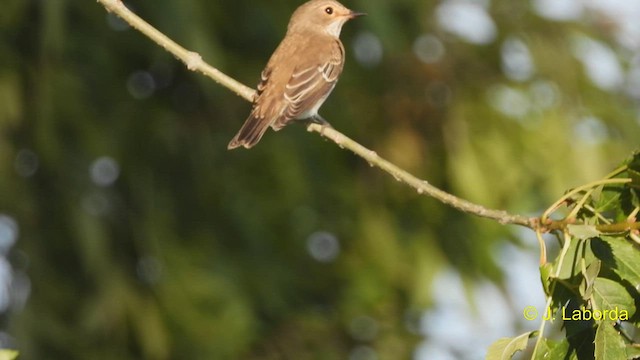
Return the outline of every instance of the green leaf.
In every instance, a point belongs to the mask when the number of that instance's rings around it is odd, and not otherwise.
[[[637,191],[637,189],[630,189],[631,197],[631,201],[633,206],[636,207],[640,206],[640,197]],[[640,178],[640,173],[635,177]],[[639,181],[636,181],[636,185],[637,183]]]
[[[621,337],[610,322],[603,322],[597,328],[595,340],[595,360],[613,360],[626,359],[627,356],[625,343]]]
[[[583,280],[580,287],[580,291],[582,296],[584,300],[588,299],[591,295],[594,282],[600,272],[602,262],[599,260],[595,260],[585,268],[582,273],[583,275]]]
[[[576,238],[571,238],[571,242],[568,250],[563,260],[561,268],[558,275],[558,279],[564,279],[562,280],[570,279],[577,275],[581,274],[581,259],[584,259],[585,263],[589,264],[596,258],[591,249],[588,245],[591,240],[580,240]],[[554,263],[554,268],[557,267],[560,257],[558,257]],[[575,285],[579,285],[578,281]]]
[[[554,267],[551,263],[546,263],[542,265],[539,268],[541,280],[546,296],[550,294],[551,285],[552,281],[550,278]]]
[[[516,352],[524,350],[527,346],[528,340],[531,336],[533,332],[527,332],[525,333],[513,338],[502,338],[494,342],[489,348],[485,360],[507,360],[511,359]]]
[[[622,279],[628,281],[636,289],[640,284],[640,247],[632,243],[621,237],[602,237],[601,240],[594,240],[592,243],[593,252],[610,268]]]
[[[639,347],[636,345],[627,345],[626,349],[627,357],[628,360],[639,359],[640,357],[640,347]]]
[[[590,239],[591,238],[598,237],[602,234],[596,229],[595,225],[586,225],[584,224],[578,225],[571,224],[566,226],[570,234],[575,238],[582,240]]]
[[[637,165],[638,161],[637,159],[634,163],[629,164],[629,168],[627,171],[628,175],[632,180],[630,186],[635,187],[640,187],[640,170]]]
[[[635,303],[632,297],[622,285],[612,280],[598,277],[600,278],[595,279],[593,286],[593,299],[595,302],[595,310],[603,311],[608,310],[612,314],[617,313],[617,316],[621,316],[621,312],[626,311],[629,319],[635,312]],[[605,316],[605,320],[612,320],[611,316]]]
[[[628,171],[631,170],[631,171],[640,172],[640,151],[636,151],[626,160],[627,168],[628,166]]]
[[[621,196],[619,191],[605,191],[600,194],[594,201],[594,206],[597,212],[601,213],[607,211],[616,209],[616,210],[620,208],[620,201]]]
[[[569,352],[569,344],[567,340],[557,341],[550,340],[545,338],[541,340],[537,346],[535,358],[532,360],[549,360],[560,359],[573,360],[577,359],[575,352],[571,352],[571,354],[568,358],[567,355]]]
[[[2,349],[0,351],[0,360],[13,360],[18,358],[19,352],[14,350]]]

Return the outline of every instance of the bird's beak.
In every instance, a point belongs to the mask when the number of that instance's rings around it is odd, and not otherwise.
[[[368,14],[361,12],[350,11],[350,13],[348,15],[349,18],[352,19],[360,16],[364,16]]]

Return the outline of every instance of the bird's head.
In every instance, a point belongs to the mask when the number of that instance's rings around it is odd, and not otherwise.
[[[297,31],[310,30],[324,32],[337,38],[340,34],[342,27],[346,21],[366,14],[353,11],[347,8],[339,2],[332,0],[311,0],[297,8],[293,14],[289,23],[288,31]]]

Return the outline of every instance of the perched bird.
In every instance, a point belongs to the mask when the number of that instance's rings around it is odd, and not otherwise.
[[[290,19],[286,35],[271,57],[261,75],[261,80],[258,86],[251,113],[240,130],[228,145],[228,150],[240,147],[251,148],[259,141],[269,126],[276,132],[293,120],[308,119],[325,125],[329,124],[318,114],[318,110],[333,89],[343,69],[345,58],[344,47],[339,37],[343,25],[349,20],[365,14],[352,11],[335,0],[311,0],[298,7]]]

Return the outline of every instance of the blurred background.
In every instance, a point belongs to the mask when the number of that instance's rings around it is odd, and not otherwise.
[[[537,242],[531,231],[461,214],[396,182],[392,177],[298,125],[268,133],[253,150],[226,151],[226,145],[249,114],[250,104],[203,76],[188,71],[181,63],[93,1],[47,0],[4,0],[0,21],[0,346],[20,349],[22,359],[481,359],[492,341],[539,327],[522,318],[523,307],[545,303],[539,282]],[[322,114],[339,130],[432,184],[485,206],[536,216],[568,188],[601,178],[637,148],[640,135],[640,2],[623,0],[420,0],[351,0],[344,5],[370,15],[348,23],[341,34],[349,57],[341,81],[322,109]],[[126,4],[158,29],[227,74],[252,87],[286,29],[289,16],[302,1],[219,0],[131,1]]]

